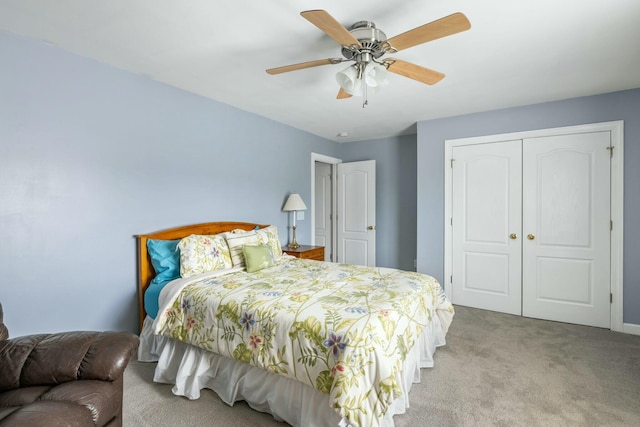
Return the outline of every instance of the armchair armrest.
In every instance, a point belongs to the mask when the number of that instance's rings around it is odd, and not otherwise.
[[[80,379],[90,379],[114,381],[122,376],[131,356],[137,353],[139,342],[139,338],[135,335],[125,332],[104,332],[97,337],[90,347],[81,364],[80,369]]]
[[[9,335],[9,334],[8,330],[3,321],[3,311],[2,304],[0,304],[0,341],[2,341],[8,339]]]

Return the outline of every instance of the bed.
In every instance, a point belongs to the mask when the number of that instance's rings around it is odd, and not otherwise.
[[[394,426],[393,415],[404,413],[408,407],[411,385],[420,380],[420,368],[432,367],[435,348],[445,344],[445,336],[454,314],[453,308],[436,280],[426,275],[392,269],[356,266],[295,258],[282,253],[276,227],[244,222],[216,222],[181,227],[137,236],[141,341],[138,357],[140,361],[157,362],[153,381],[172,384],[174,394],[197,400],[203,388],[214,390],[227,405],[243,399],[255,410],[271,413],[277,420],[300,426]],[[167,275],[169,256],[172,272]]]

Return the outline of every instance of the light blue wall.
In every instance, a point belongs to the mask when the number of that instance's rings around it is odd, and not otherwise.
[[[417,253],[419,270],[442,278],[443,139],[621,119],[625,120],[625,322],[640,323],[640,269],[637,246],[640,199],[631,197],[640,173],[633,165],[640,159],[639,140],[640,90],[420,123],[417,141],[415,135],[345,144],[338,144],[266,119],[45,45],[0,31],[0,269],[0,301],[5,305],[5,318],[13,336],[36,332],[81,329],[137,329],[135,242],[132,236],[184,224],[223,220],[244,220],[277,224],[282,242],[287,242],[288,217],[280,210],[288,191],[298,191],[306,201],[310,198],[310,153],[314,152],[349,161],[375,159],[377,164],[377,265],[411,270]],[[298,241],[310,240],[310,221],[298,222]]]
[[[414,271],[414,261],[416,257],[416,135],[408,135],[399,137],[341,144],[339,154],[344,161],[376,160],[376,265]]]
[[[624,323],[640,324],[640,247],[637,243],[640,239],[640,199],[638,189],[640,185],[640,128],[640,89],[607,94],[468,115],[428,121],[418,123],[417,161],[418,167],[417,177],[418,211],[417,227],[418,239],[417,248],[418,270],[433,275],[441,281],[443,276],[444,202],[444,141],[450,139],[601,122],[624,120],[624,270],[623,274],[624,288]]]
[[[283,242],[287,241],[288,217],[280,210],[288,191],[298,191],[306,201],[310,198],[310,152],[337,157],[338,144],[269,120],[93,61],[39,42],[0,32],[0,227],[0,297],[11,336],[40,332],[82,329],[116,329],[137,330],[135,241],[133,236],[184,224],[226,220],[240,220],[276,224]],[[298,240],[309,241],[310,221],[300,221]]]

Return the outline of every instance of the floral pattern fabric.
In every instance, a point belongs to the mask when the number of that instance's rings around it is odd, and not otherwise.
[[[182,239],[177,246],[180,251],[180,275],[183,277],[189,277],[211,271],[228,269],[232,267],[230,251],[225,238],[221,233],[216,235],[191,235]]]
[[[305,383],[330,396],[333,408],[354,426],[376,426],[392,402],[401,394],[398,380],[403,361],[425,327],[437,316],[446,333],[454,311],[436,280],[432,277],[414,272],[312,261],[287,256],[278,259],[275,266],[253,273],[241,271],[189,281],[161,295],[161,310],[154,326],[156,333],[173,338]]]

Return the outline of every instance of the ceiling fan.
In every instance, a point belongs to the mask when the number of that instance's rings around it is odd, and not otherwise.
[[[266,70],[268,74],[272,75],[319,66],[336,64],[347,61],[356,62],[335,76],[340,86],[337,99],[349,98],[353,95],[364,95],[363,108],[367,105],[367,89],[376,91],[388,84],[387,71],[430,85],[437,83],[445,76],[441,73],[397,58],[381,58],[386,54],[392,54],[411,47],[467,30],[472,26],[464,14],[458,12],[418,27],[388,39],[384,32],[376,28],[375,23],[368,21],[359,21],[347,29],[324,10],[301,11],[301,15],[341,45],[343,58],[328,58],[273,68]]]

